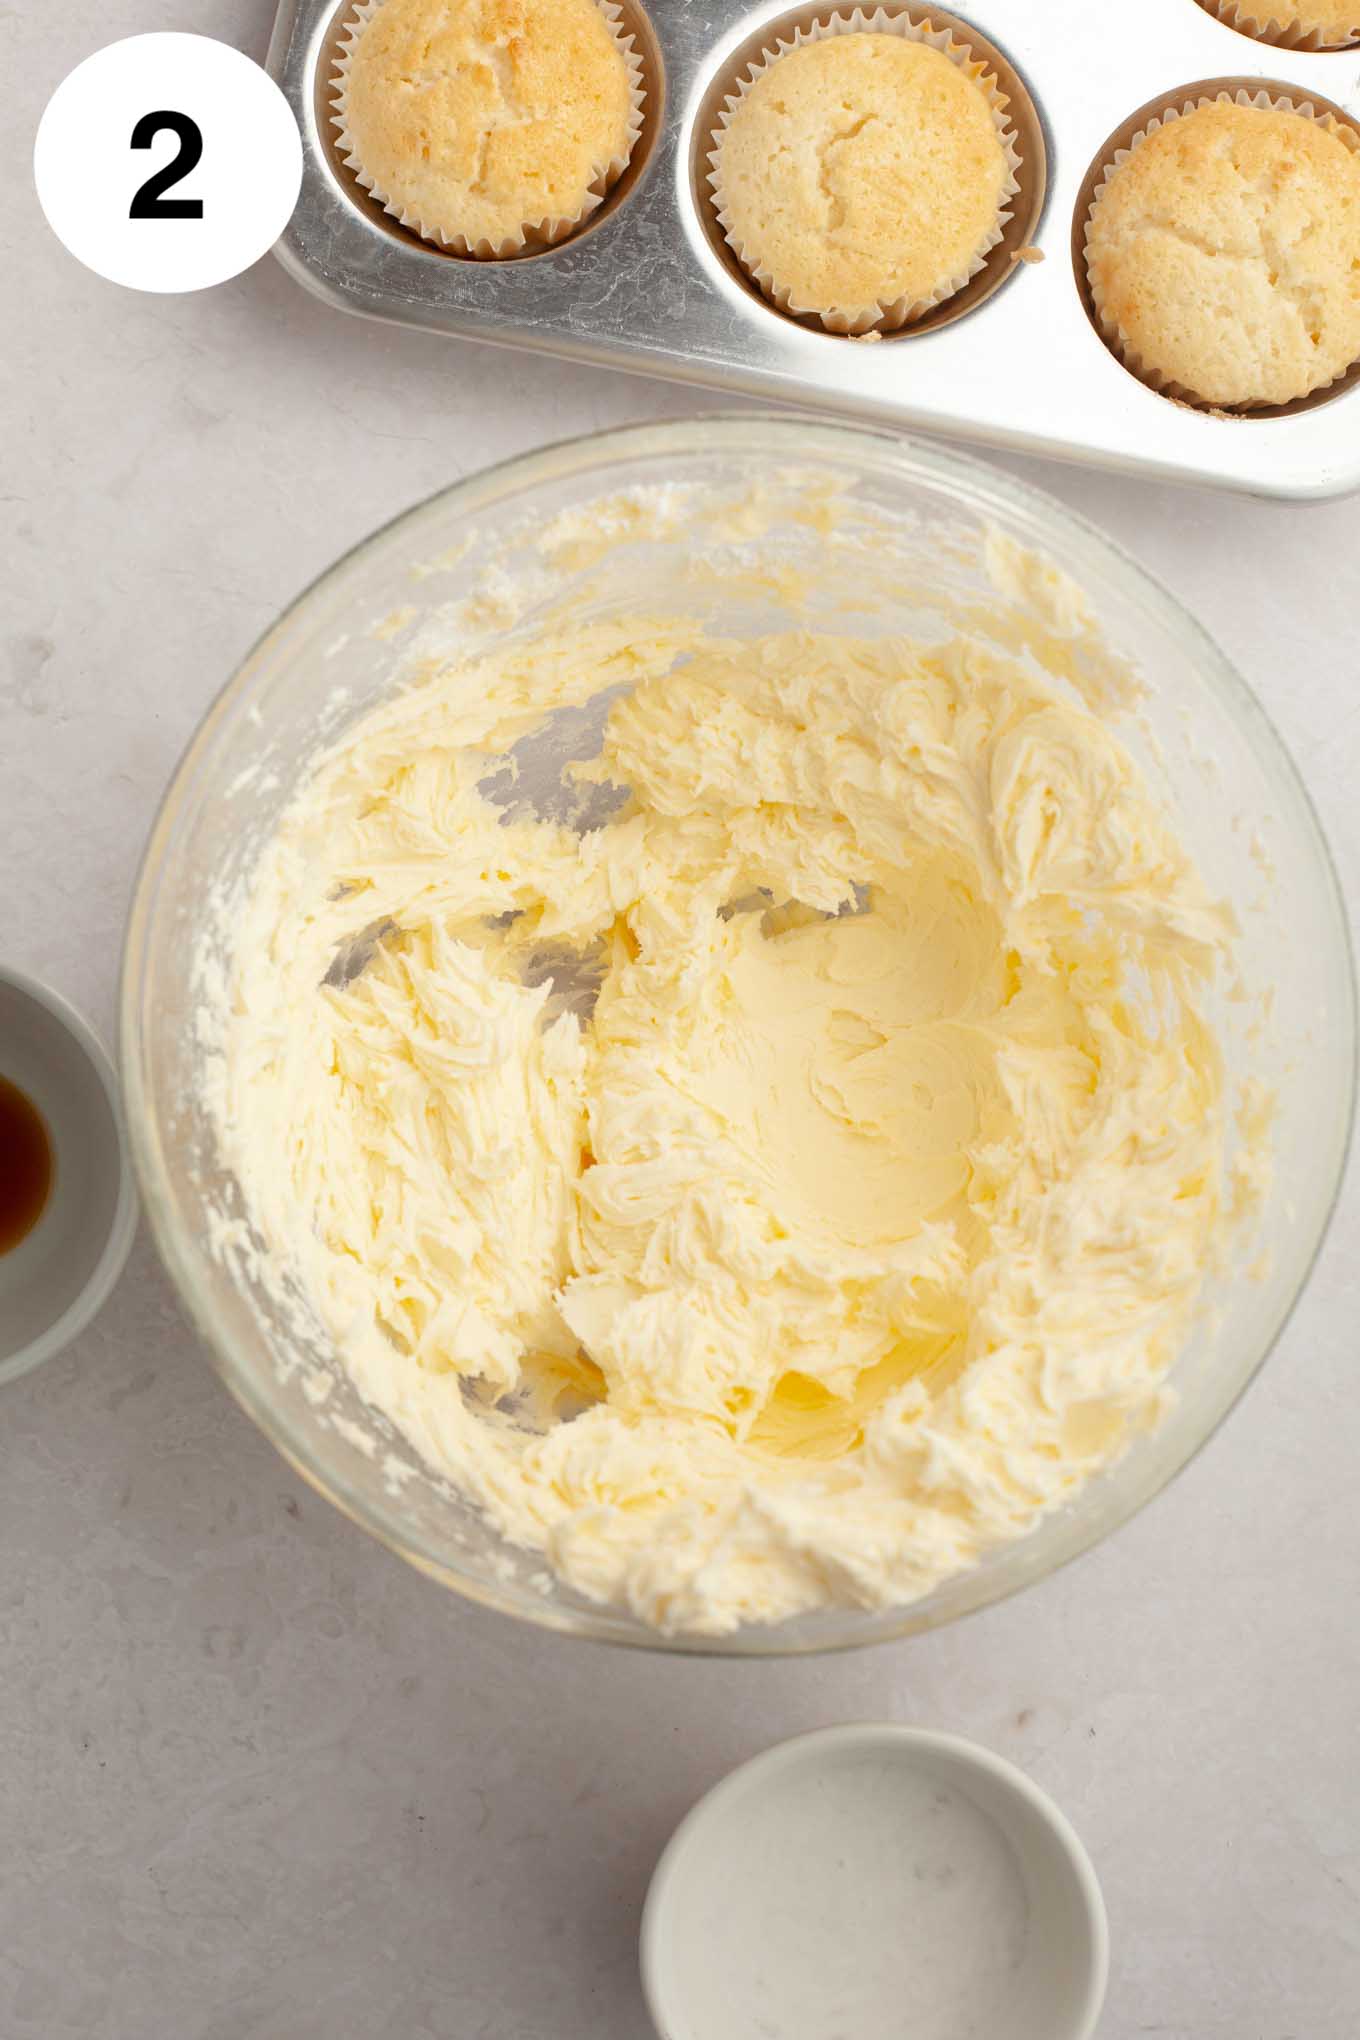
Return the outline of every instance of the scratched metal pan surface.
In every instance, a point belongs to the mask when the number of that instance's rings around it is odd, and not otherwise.
[[[750,9],[718,0],[624,0],[648,79],[648,125],[626,176],[583,231],[551,251],[508,261],[463,260],[428,247],[380,211],[334,152],[330,102],[333,55],[354,0],[282,0],[268,63],[299,118],[307,160],[300,202],[277,253],[297,279],[337,309],[477,339],[1115,469],[1282,498],[1321,498],[1360,488],[1360,369],[1320,395],[1275,414],[1217,415],[1179,405],[1145,387],[1110,354],[1091,322],[1079,274],[1080,225],[1109,146],[1142,110],[1215,88],[1264,85],[1329,107],[1360,127],[1360,50],[1307,54],[1262,44],[1226,26],[1195,0],[973,0],[961,14],[929,9],[935,23],[955,22],[995,61],[1012,93],[1026,179],[1007,238],[979,279],[920,325],[873,345],[834,336],[780,314],[742,280],[714,224],[704,182],[711,124],[733,77],[777,25],[809,18],[817,8],[770,4]]]

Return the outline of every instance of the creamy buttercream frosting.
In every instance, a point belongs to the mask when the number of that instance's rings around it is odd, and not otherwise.
[[[219,1121],[256,1235],[311,1300],[361,1391],[516,1544],[540,1550],[568,1586],[667,1628],[715,1633],[839,1602],[880,1608],[917,1597],[1070,1497],[1160,1410],[1227,1204],[1223,1067],[1205,1002],[1230,929],[1110,724],[1023,659],[967,636],[935,645],[809,630],[725,641],[684,620],[558,621],[472,658],[440,662],[353,726],[304,783],[260,861],[238,939]],[[552,797],[531,802],[522,785],[523,746],[548,715],[568,764]]]

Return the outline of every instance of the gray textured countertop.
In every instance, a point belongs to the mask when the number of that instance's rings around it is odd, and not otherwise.
[[[674,1820],[727,1767],[783,1734],[848,1718],[884,1717],[958,1729],[1013,1757],[1059,1798],[1093,1852],[1111,1908],[1115,1960],[1103,2040],[1352,2040],[1360,2007],[1360,1505],[1355,1484],[1358,1194],[1354,1177],[1306,1297],[1265,1374],[1210,1448],[1163,1498],[1099,1551],[1012,1603],[928,1639],[841,1660],[756,1666],[651,1659],[548,1639],[463,1607],[376,1547],[297,1482],[215,1383],[143,1239],[114,1302],[75,1350],[4,1394],[1,1408],[0,2037],[25,2040],[644,2040],[634,1941],[645,1878]],[[104,8],[9,11],[3,47],[14,107],[4,265],[15,291],[7,340],[0,789],[7,876],[0,947],[110,1026],[121,925],[142,839],[180,748],[225,673],[299,586],[382,519],[461,473],[558,435],[696,408],[690,393],[360,324],[314,306],[269,261],[225,289],[183,300],[129,296],[82,272],[45,233],[24,162],[38,112],[59,77],[97,42],[150,27],[193,26],[264,54],[270,0],[111,0]],[[1360,897],[1360,688],[1355,599],[1360,502],[1300,508],[1232,501],[1013,462],[1113,533],[1200,615],[1263,696],[1318,799],[1352,901]]]

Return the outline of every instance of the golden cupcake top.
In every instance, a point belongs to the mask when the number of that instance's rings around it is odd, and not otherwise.
[[[1223,101],[1203,105],[1149,133],[1108,177],[1093,206],[1085,247],[1093,301],[1103,329],[1132,367],[1152,381],[1172,385],[1205,403],[1226,407],[1284,404],[1333,382],[1360,356],[1360,154],[1320,121],[1299,112]]]
[[[624,51],[597,0],[385,0],[359,29],[339,82],[337,101],[343,146],[359,178],[385,206],[426,237],[479,252],[511,252],[548,222],[574,221],[593,207],[611,167],[626,160],[633,142],[635,91]]]
[[[792,311],[824,313],[903,304],[923,308],[961,286],[999,236],[1003,205],[1013,181],[990,95],[968,70],[934,46],[881,31],[826,36],[780,54],[732,105],[714,154],[714,193],[724,230],[739,257]]]
[[[1283,24],[1310,32],[1317,32],[1330,39],[1342,42],[1353,36],[1360,25],[1360,0],[1268,0],[1268,9],[1272,17]]]
[[[1245,23],[1291,31],[1303,36],[1316,36],[1326,45],[1341,46],[1353,38],[1360,27],[1360,0],[1241,0],[1231,11]]]

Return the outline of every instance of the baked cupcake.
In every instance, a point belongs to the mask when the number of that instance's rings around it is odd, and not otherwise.
[[[764,58],[725,106],[710,160],[714,203],[722,229],[743,268],[776,304],[795,315],[816,315],[829,330],[851,334],[899,327],[962,288],[1000,241],[1017,186],[1014,138],[1004,117],[1005,99],[984,66],[945,34],[917,31],[901,17],[878,16],[870,28],[851,30],[837,17]]]
[[[1246,408],[1284,404],[1328,385],[1360,358],[1360,156],[1342,126],[1260,95],[1248,104],[1245,94],[1170,111],[1116,155],[1092,204],[1086,230],[1085,254],[1093,306],[1107,342],[1137,375],[1168,393],[1213,407]]]
[[[1281,46],[1311,49],[1338,49],[1360,41],[1360,0],[1205,0],[1213,12],[1230,25],[1257,39]]]
[[[624,169],[641,127],[642,75],[631,41],[620,33],[617,10],[596,0],[363,0],[338,64],[334,105],[340,150],[359,182],[393,215],[423,238],[460,254],[507,256],[560,240],[588,216]]]

